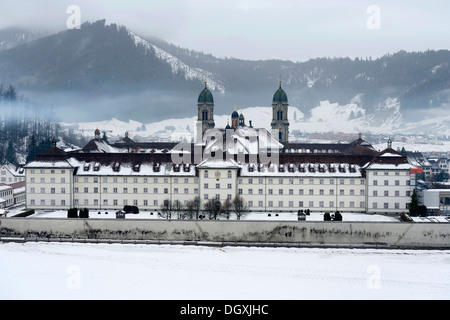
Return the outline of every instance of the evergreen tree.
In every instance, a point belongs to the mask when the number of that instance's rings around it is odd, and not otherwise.
[[[29,143],[27,147],[27,152],[26,161],[27,163],[33,160],[37,153],[37,145],[36,140],[34,135],[32,135]]]
[[[419,211],[418,196],[415,189],[414,190],[411,196],[411,201],[409,205],[409,215],[412,216],[417,216],[419,215]]]
[[[18,163],[15,150],[13,145],[12,141],[9,141],[7,151],[6,149],[5,160],[8,162],[12,164],[18,164]]]

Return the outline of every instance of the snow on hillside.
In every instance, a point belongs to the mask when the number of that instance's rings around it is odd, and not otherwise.
[[[216,90],[223,94],[225,90],[224,86],[218,83],[212,79],[212,73],[206,71],[198,68],[193,68],[189,66],[171,54],[156,46],[143,39],[134,33],[128,30],[129,35],[134,39],[136,46],[142,45],[144,48],[148,49],[152,48],[154,51],[157,58],[168,63],[171,67],[173,73],[183,72],[186,80],[197,79],[201,81],[207,80],[209,88],[214,91]]]
[[[421,134],[450,135],[450,116],[432,118],[413,123],[406,123],[402,121],[401,107],[396,99],[387,99],[374,113],[369,113],[361,106],[357,95],[348,105],[341,105],[327,101],[321,101],[319,105],[310,111],[310,116],[306,116],[300,109],[294,106],[289,106],[290,132],[293,139],[300,133],[325,133],[329,132],[386,134],[390,135],[413,134]],[[127,122],[114,119],[96,122],[68,123],[61,123],[63,128],[72,128],[87,137],[92,137],[95,130],[106,131],[108,138],[116,140],[125,136],[125,132],[128,132],[129,137],[136,140],[159,141],[190,141],[194,136],[197,116],[179,119],[173,118],[156,122],[144,123],[133,120]],[[248,126],[251,120],[253,128],[271,129],[272,107],[256,106],[258,107],[237,108],[238,113],[242,113],[245,118],[245,122]],[[232,109],[228,114],[214,116],[216,128],[225,128],[226,124],[231,122]],[[425,143],[418,141],[408,141],[407,150],[424,150]],[[430,145],[431,149],[437,151],[442,149],[449,150],[447,145]]]

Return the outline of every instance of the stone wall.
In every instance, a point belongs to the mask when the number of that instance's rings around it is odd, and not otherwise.
[[[412,223],[390,222],[311,222],[281,221],[277,222],[259,221],[210,221],[146,220],[80,219],[5,218],[0,220],[0,237],[5,238],[11,237],[33,239],[39,238],[56,239],[93,239],[138,240],[191,241],[214,242],[279,243],[311,245],[339,245],[355,247],[364,246],[435,248],[450,248],[450,224],[444,223]]]

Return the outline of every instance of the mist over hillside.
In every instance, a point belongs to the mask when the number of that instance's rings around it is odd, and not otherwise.
[[[351,110],[359,110],[351,115],[352,119],[383,113],[391,120],[397,111],[404,122],[418,121],[439,115],[450,109],[450,51],[446,50],[419,52],[398,52],[373,60],[369,56],[358,59],[323,57],[297,63],[279,60],[250,61],[231,58],[217,58],[209,54],[178,47],[159,39],[145,39],[125,27],[114,24],[108,25],[102,20],[94,23],[84,23],[80,30],[67,30],[36,39],[32,38],[18,42],[0,51],[0,83],[11,83],[34,100],[52,106],[57,117],[64,121],[99,121],[115,117],[122,120],[134,119],[146,123],[172,118],[192,117],[197,114],[197,98],[206,80],[215,98],[215,114],[230,114],[235,104],[240,108],[259,106],[270,106],[280,78],[284,89],[288,95],[290,105],[297,108],[306,118],[317,119],[317,109],[323,101],[342,106],[352,105]],[[394,110],[386,107],[394,99],[398,108]],[[0,44],[8,36],[7,32],[0,33]]]

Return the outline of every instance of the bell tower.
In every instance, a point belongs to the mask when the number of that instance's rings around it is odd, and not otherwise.
[[[213,95],[207,87],[207,81],[205,81],[205,87],[200,94],[198,98],[198,117],[197,121],[199,127],[201,123],[201,138],[207,130],[215,127],[214,118],[214,102]]]
[[[288,108],[289,107],[287,96],[285,92],[281,86],[281,81],[280,79],[279,89],[275,93],[273,97],[272,108],[273,115],[271,124],[272,130],[277,129],[279,134],[274,138],[277,138],[279,142],[284,144],[288,143],[289,133]]]

